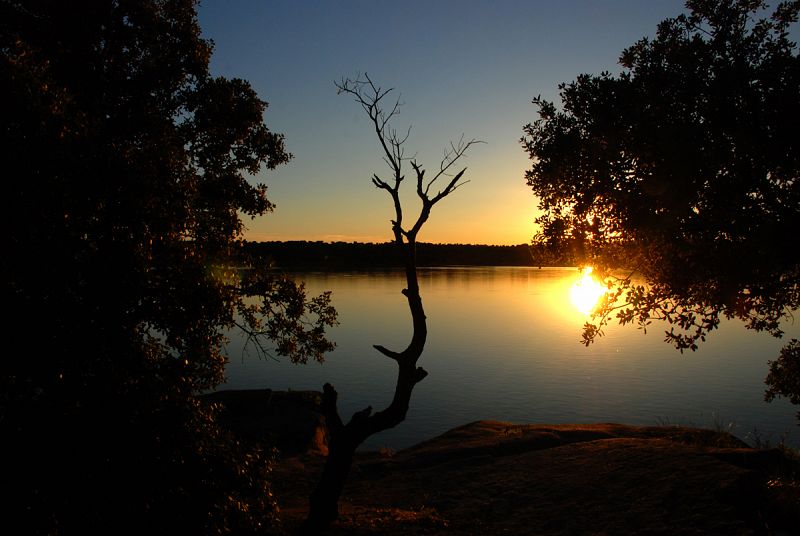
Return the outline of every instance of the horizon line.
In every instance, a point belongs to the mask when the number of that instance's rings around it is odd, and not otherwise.
[[[339,243],[350,244],[370,244],[374,245],[395,244],[394,240],[383,239],[379,241],[345,240],[326,240],[320,239],[316,240],[308,239],[289,239],[285,240],[271,239],[266,240],[260,239],[255,240],[251,239],[244,239],[245,242],[254,243],[310,243],[335,244]],[[500,244],[478,243],[454,242],[437,242],[417,241],[416,244],[452,246],[479,246],[502,247],[507,247],[530,246],[532,243]]]

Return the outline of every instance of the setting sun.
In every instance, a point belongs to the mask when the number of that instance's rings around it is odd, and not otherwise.
[[[581,277],[572,286],[570,292],[570,297],[573,304],[582,314],[589,314],[595,308],[601,296],[605,294],[606,290],[603,285],[591,276],[592,271],[592,267],[588,267],[581,272]]]

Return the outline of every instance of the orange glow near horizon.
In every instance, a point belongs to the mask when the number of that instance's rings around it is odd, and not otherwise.
[[[570,290],[570,299],[577,310],[586,315],[590,314],[596,307],[600,299],[606,292],[606,288],[591,275],[593,270],[592,267],[588,267],[581,271],[581,276],[572,286]]]

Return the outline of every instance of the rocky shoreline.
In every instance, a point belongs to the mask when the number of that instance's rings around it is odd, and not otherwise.
[[[755,450],[727,433],[677,426],[642,427],[613,424],[525,425],[479,420],[404,450],[359,453],[341,503],[342,516],[328,534],[539,534],[543,535],[584,534],[604,535],[661,534],[798,534],[800,516],[800,461],[782,449]],[[286,532],[295,531],[305,516],[306,499],[324,463],[325,443],[324,419],[316,412],[318,392],[220,391],[207,398],[223,405],[222,421],[236,433],[250,439],[269,440],[283,445],[282,455],[275,469],[273,488],[280,502]]]

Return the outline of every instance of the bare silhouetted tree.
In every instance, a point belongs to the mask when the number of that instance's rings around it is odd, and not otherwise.
[[[413,334],[407,347],[399,353],[377,344],[374,349],[397,363],[398,373],[394,396],[390,406],[373,414],[371,407],[355,413],[346,425],[337,410],[337,392],[331,384],[324,385],[323,407],[329,430],[329,452],[321,479],[310,497],[310,507],[307,528],[313,530],[326,526],[338,517],[338,500],[350,469],[355,451],[362,442],[375,433],[394,427],[405,419],[413,389],[428,373],[416,365],[423,352],[427,336],[426,318],[418,284],[415,247],[418,235],[435,205],[467,182],[463,178],[466,168],[451,174],[455,165],[478,140],[461,138],[457,143],[452,143],[444,153],[438,169],[429,180],[425,178],[426,171],[416,160],[405,156],[404,146],[409,137],[410,128],[400,133],[391,127],[391,121],[397,114],[401,105],[400,100],[389,100],[393,88],[384,89],[376,85],[368,75],[354,79],[344,79],[336,83],[338,93],[351,95],[369,117],[391,175],[387,180],[373,173],[372,184],[390,194],[395,210],[395,218],[391,221],[394,241],[402,253],[407,286],[402,292],[407,300],[413,323]],[[416,192],[422,206],[418,215],[411,226],[406,226],[400,196],[400,188],[404,178],[404,165],[407,161],[410,165],[416,178]]]

